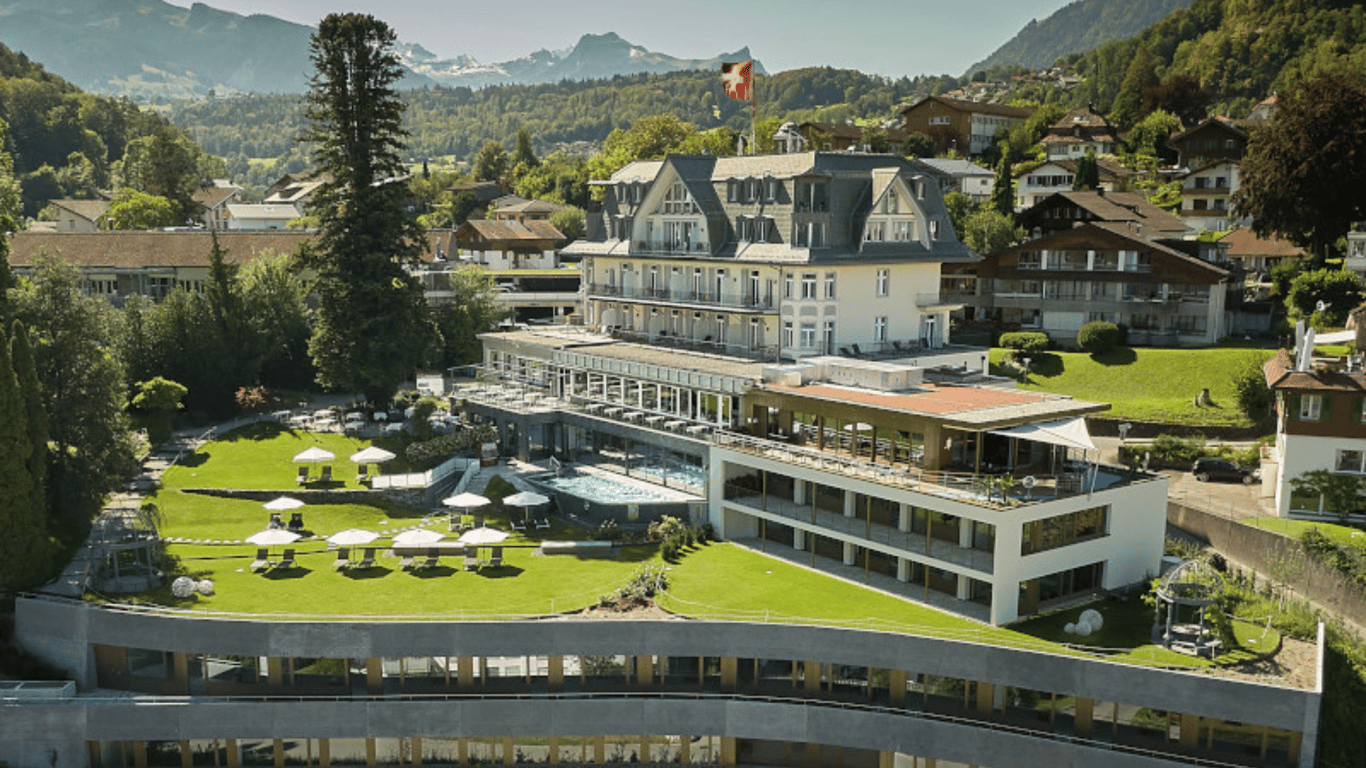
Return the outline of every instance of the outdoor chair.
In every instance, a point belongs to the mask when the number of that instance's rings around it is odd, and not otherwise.
[[[851,347],[854,357],[861,357],[864,355],[860,349],[858,344],[852,344]]]
[[[399,567],[402,570],[406,570],[412,566],[414,562],[415,556],[412,550],[396,550],[395,553],[401,556]]]
[[[304,529],[303,513],[295,512],[291,514],[291,519],[287,527],[291,531],[297,532]]]
[[[903,348],[902,342],[898,340],[894,340],[892,343],[894,349],[900,352],[903,351],[910,351],[907,349]]]
[[[509,517],[510,526],[515,530],[520,531],[525,531],[527,528],[526,519],[515,515]]]
[[[318,481],[321,483],[328,483],[332,481],[332,467],[329,465],[324,465],[321,470],[321,474]]]
[[[270,513],[270,518],[268,522],[267,529],[278,529],[283,527],[280,513],[276,512]]]
[[[551,526],[548,517],[543,514],[535,520],[535,527],[538,529],[549,529]]]
[[[477,555],[470,553],[465,556],[464,561],[464,569],[467,571],[472,571],[477,570],[479,563]]]
[[[258,548],[256,556],[250,567],[251,571],[258,571],[266,568],[269,564],[269,554],[267,548]]]
[[[291,548],[286,548],[283,553],[282,558],[277,567],[281,569],[287,569],[295,566],[295,549]]]
[[[363,569],[374,567],[375,563],[376,548],[371,547],[365,549],[362,560],[358,563],[357,567]]]
[[[302,485],[308,483],[310,478],[309,466],[299,466],[296,480],[296,484]]]
[[[366,464],[361,464],[358,466],[357,483],[363,483],[368,482],[371,476],[369,472],[369,466]]]
[[[840,352],[842,356],[848,357],[853,356],[851,352],[848,347],[840,347]]]
[[[492,547],[492,554],[489,560],[488,565],[493,568],[501,567],[503,560],[503,547]]]
[[[339,570],[346,567],[349,563],[349,557],[350,549],[344,547],[338,549],[333,565],[334,569]]]

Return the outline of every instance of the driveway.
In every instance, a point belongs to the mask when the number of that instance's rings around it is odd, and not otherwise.
[[[1235,482],[1199,482],[1188,472],[1162,469],[1161,473],[1169,479],[1168,500],[1185,504],[1219,515],[1239,519],[1275,515],[1274,496],[1262,496],[1262,487],[1259,481],[1250,486]],[[1092,436],[1092,440],[1100,449],[1103,463],[1118,463],[1118,452],[1119,442],[1117,438]],[[1244,447],[1252,443],[1234,443]]]

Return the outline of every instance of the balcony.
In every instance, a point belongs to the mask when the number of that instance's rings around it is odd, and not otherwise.
[[[612,285],[589,285],[586,292],[590,299],[608,299],[613,298],[631,301],[653,302],[692,308],[721,308],[746,311],[761,312],[776,310],[776,301],[772,295],[752,292],[724,292],[689,290],[672,290],[667,288],[627,287]]]
[[[716,340],[711,336],[707,336],[703,339],[697,339],[665,330],[653,334],[633,329],[614,328],[608,330],[609,335],[615,339],[658,347],[725,355],[760,361],[777,361],[779,349],[772,345],[753,345],[742,342],[728,342],[724,340]]]

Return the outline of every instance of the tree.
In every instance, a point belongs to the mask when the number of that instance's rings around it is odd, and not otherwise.
[[[1007,158],[1003,157],[998,164],[994,185],[990,200],[990,206],[1003,215],[1009,216],[1013,213],[1015,201],[1014,180],[1010,164]]]
[[[964,193],[954,190],[945,194],[943,198],[945,207],[948,212],[958,240],[965,242],[966,234],[966,220],[975,207],[970,197]]]
[[[48,441],[48,420],[44,409],[41,385],[38,380],[33,351],[28,331],[20,322],[14,321],[11,331],[11,354],[15,375],[24,399],[26,424],[32,449],[28,461],[30,476],[33,480],[34,490],[33,504],[42,518],[46,519],[50,510],[47,479]]]
[[[508,156],[502,144],[496,141],[488,141],[479,149],[471,163],[472,173],[476,181],[498,181],[506,174],[509,164]]]
[[[136,386],[137,392],[132,401],[132,406],[143,414],[142,420],[147,431],[149,442],[154,446],[166,442],[172,435],[172,415],[183,407],[182,401],[188,392],[186,387],[176,382],[159,376],[150,380],[138,382]]]
[[[1077,335],[1077,341],[1080,348],[1094,357],[1101,355],[1120,344],[1121,334],[1120,329],[1113,323],[1102,321],[1093,321],[1082,326]]]
[[[325,387],[363,392],[374,402],[387,401],[398,383],[409,376],[426,357],[435,335],[420,284],[404,270],[404,264],[416,261],[426,242],[415,216],[405,208],[406,185],[395,181],[407,173],[401,154],[406,133],[401,126],[404,106],[394,87],[404,72],[393,48],[396,36],[386,24],[364,14],[330,14],[322,20],[309,45],[315,69],[304,110],[311,126],[302,139],[313,142],[312,161],[329,179],[314,196],[321,229],[314,244],[301,250],[302,261],[317,271],[318,312],[309,350]]]
[[[100,217],[99,224],[102,229],[117,230],[143,230],[174,226],[184,223],[177,212],[175,204],[167,198],[149,194],[130,188],[125,188],[112,200],[106,213]]]
[[[1076,173],[1073,184],[1072,190],[1095,190],[1099,185],[1099,169],[1094,151],[1088,150],[1086,154],[1078,160]]]
[[[1341,328],[1345,323],[1349,312],[1361,304],[1366,294],[1366,286],[1355,273],[1332,269],[1319,269],[1298,274],[1292,281],[1285,301],[1288,314],[1292,319],[1303,318],[1316,328]],[[1321,312],[1318,308],[1320,303],[1325,307]]]
[[[54,514],[62,522],[83,523],[97,512],[105,495],[115,489],[134,465],[126,412],[126,388],[122,367],[112,351],[118,318],[115,310],[102,298],[84,295],[85,280],[75,267],[47,258],[39,258],[32,274],[11,292],[16,317],[28,327],[33,337],[35,366],[49,423],[49,451],[48,474]]]
[[[12,156],[7,152],[3,139],[8,129],[6,122],[0,117],[0,236],[18,230],[23,219],[23,204],[22,187],[14,175],[14,164]]]
[[[245,313],[260,345],[261,360],[259,373],[261,382],[269,386],[296,389],[306,388],[314,378],[315,372],[308,354],[308,345],[311,329],[307,299],[309,287],[298,271],[291,268],[288,257],[264,250],[258,257],[246,263],[237,274]]]
[[[910,158],[925,158],[934,156],[934,139],[923,133],[915,132],[910,134],[903,140],[901,148],[903,156]]]
[[[1268,386],[1263,368],[1264,359],[1260,354],[1250,353],[1244,365],[1233,374],[1232,380],[1240,410],[1250,419],[1257,421],[1266,415],[1274,401],[1274,394]]]
[[[172,202],[178,223],[183,224],[198,216],[203,208],[191,198],[203,178],[200,167],[202,151],[182,131],[164,123],[151,135],[129,142],[120,166],[120,175],[124,185],[151,195],[166,198]]]
[[[1269,124],[1252,132],[1246,157],[1241,161],[1241,187],[1234,197],[1237,214],[1253,217],[1252,230],[1261,237],[1280,236],[1306,248],[1321,265],[1331,247],[1349,231],[1352,223],[1366,219],[1366,162],[1366,84],[1360,76],[1337,72],[1321,75],[1302,84],[1298,90],[1281,93],[1275,115]]]
[[[1164,111],[1174,115],[1185,125],[1194,126],[1207,117],[1210,102],[1213,100],[1213,93],[1202,85],[1197,77],[1187,74],[1176,74],[1157,85],[1142,88],[1142,104],[1141,111],[1146,115],[1158,110]]]
[[[585,230],[585,211],[575,206],[567,206],[553,213],[548,221],[571,241],[582,237]]]
[[[1010,247],[1023,240],[1024,232],[1022,227],[1017,226],[1012,216],[1002,213],[991,207],[982,207],[967,216],[963,226],[965,233],[963,241],[968,247],[981,254],[991,254]]]
[[[45,570],[47,545],[45,520],[40,507],[33,502],[37,493],[29,465],[32,449],[27,425],[25,400],[11,360],[10,345],[0,334],[0,531],[5,532],[0,538],[0,593],[30,583]]]
[[[469,364],[482,359],[482,346],[476,335],[493,330],[507,314],[507,310],[497,301],[497,292],[492,276],[485,270],[472,266],[456,269],[450,276],[451,299],[436,309],[436,320],[443,341],[442,362],[445,367]]]
[[[521,165],[531,169],[541,164],[534,152],[529,134],[525,128],[520,128],[517,133],[514,152],[511,158],[511,164],[515,166]]]

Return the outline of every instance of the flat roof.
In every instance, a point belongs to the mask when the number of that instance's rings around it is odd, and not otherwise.
[[[763,390],[846,404],[862,405],[883,410],[933,417],[971,427],[987,427],[1001,424],[1025,422],[1102,412],[1110,409],[1110,404],[1072,399],[1066,397],[990,387],[940,385],[927,383],[914,390],[901,392],[888,392],[821,383],[793,387],[774,384],[764,385]]]

